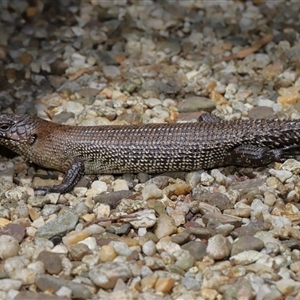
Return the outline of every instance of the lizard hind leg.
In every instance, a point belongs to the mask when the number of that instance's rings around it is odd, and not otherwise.
[[[278,159],[281,155],[277,149],[271,149],[267,147],[259,146],[249,144],[247,145],[241,145],[231,150],[229,154],[225,157],[224,162],[225,165],[233,165],[245,167],[254,167],[266,165],[274,161],[278,161]]]

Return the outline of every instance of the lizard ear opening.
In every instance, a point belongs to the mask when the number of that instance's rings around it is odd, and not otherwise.
[[[31,134],[29,141],[28,139],[28,144],[31,145],[32,145],[36,142],[37,138],[37,134],[33,134],[32,136]]]

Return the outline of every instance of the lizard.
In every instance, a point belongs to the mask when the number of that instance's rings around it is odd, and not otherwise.
[[[70,192],[82,177],[86,174],[115,174],[144,172],[149,173],[159,173],[171,171],[189,171],[214,168],[232,165],[246,167],[254,167],[266,165],[274,161],[282,161],[300,154],[300,120],[250,119],[223,120],[213,114],[205,113],[200,116],[198,122],[176,123],[165,123],[134,125],[73,126],[59,124],[31,115],[8,114],[0,113],[0,144],[22,156],[27,160],[47,169],[53,169],[66,173],[60,185],[50,186],[38,186],[34,189],[45,194],[49,192],[63,193]]]

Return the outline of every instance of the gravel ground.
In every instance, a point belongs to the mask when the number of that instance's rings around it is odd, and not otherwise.
[[[61,180],[63,174],[33,166],[1,148],[0,170],[0,299],[157,299],[238,300],[300,299],[300,204],[300,162],[292,159],[256,169],[230,167],[186,173],[161,174],[155,177],[145,174],[104,175],[85,177],[72,193],[35,196],[32,187],[36,185],[52,185]],[[2,112],[31,113],[58,123],[77,125],[128,124],[195,121],[201,111],[210,111],[224,119],[247,118],[300,118],[300,57],[299,22],[300,1],[200,1],[195,0],[137,1],[124,0],[58,1],[10,1],[0,0],[0,108]]]

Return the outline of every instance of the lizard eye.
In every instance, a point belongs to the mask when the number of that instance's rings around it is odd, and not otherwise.
[[[0,125],[0,130],[5,131],[9,130],[10,128],[11,127],[7,124],[4,124]]]

